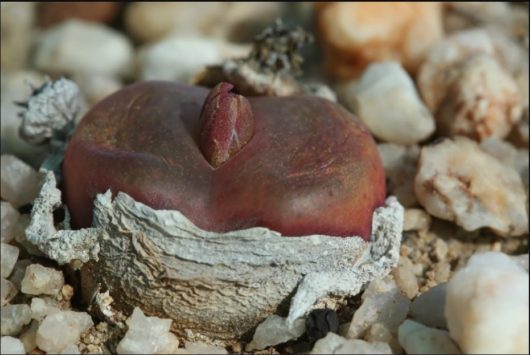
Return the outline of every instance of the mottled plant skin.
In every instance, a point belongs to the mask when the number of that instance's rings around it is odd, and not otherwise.
[[[360,121],[340,106],[328,100],[311,96],[267,97],[247,97],[253,116],[254,132],[247,144],[216,169],[201,151],[201,110],[210,90],[205,88],[169,82],[143,82],[128,86],[95,105],[81,121],[68,146],[63,166],[65,200],[71,212],[73,227],[85,227],[91,225],[93,204],[96,194],[111,189],[114,194],[121,190],[139,201],[157,209],[177,209],[202,229],[223,232],[258,226],[269,228],[289,237],[316,234],[370,237],[373,210],[385,202],[385,175],[376,145],[371,135]]]
[[[253,135],[254,123],[251,106],[248,100],[244,97],[230,92],[234,87],[231,83],[221,82],[211,90],[205,101],[200,117],[202,129],[201,128],[200,146],[201,150],[206,158],[212,166],[217,167],[225,162],[238,152],[246,145]]]

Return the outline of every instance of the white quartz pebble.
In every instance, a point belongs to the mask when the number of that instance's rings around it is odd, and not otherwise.
[[[342,90],[343,103],[357,114],[375,136],[383,141],[400,144],[414,144],[426,139],[435,131],[434,119],[419,97],[412,80],[400,64],[396,62],[386,61],[371,64],[365,71],[361,79]]]
[[[58,304],[53,300],[49,299],[45,299],[37,297],[33,297],[31,301],[32,318],[39,321],[43,319],[48,315],[60,311]]]
[[[21,291],[26,294],[37,295],[45,294],[54,296],[59,292],[64,284],[64,277],[62,272],[51,268],[45,267],[39,264],[31,264],[26,268],[25,275],[21,283]]]
[[[387,276],[386,278],[375,280],[371,282],[362,296],[362,304],[355,312],[347,334],[347,338],[358,338],[363,337],[371,325],[375,323],[383,323],[390,332],[396,332],[398,327],[404,320],[409,311],[410,301],[407,297],[402,294],[394,281],[391,277]]]
[[[460,354],[460,351],[450,337],[448,332],[446,331],[436,329],[427,327],[417,322],[411,320],[407,320],[398,328],[398,336],[399,342],[407,354]]]
[[[9,304],[1,308],[1,335],[15,336],[19,334],[24,326],[30,323],[31,319],[31,312],[30,307],[26,304],[17,304],[13,305]]]
[[[318,340],[315,344],[310,354],[393,354],[390,347],[387,343],[378,342],[370,343],[366,341],[358,339],[347,339],[331,332],[329,332],[325,337]]]
[[[88,73],[114,76],[127,74],[132,62],[133,49],[129,39],[122,34],[108,27],[98,24],[77,20],[68,20],[46,30],[37,43],[34,59],[35,67],[42,71],[63,74]]]
[[[8,243],[15,238],[15,232],[18,220],[20,216],[19,212],[7,201],[1,201],[0,209],[1,213],[1,232],[0,236],[2,243]]]
[[[1,255],[0,264],[0,272],[2,278],[7,278],[11,273],[13,269],[18,258],[19,252],[19,248],[15,246],[4,243],[0,243],[0,251]]]
[[[60,311],[46,316],[38,328],[36,340],[37,345],[40,349],[49,353],[61,353],[70,346],[76,344],[79,340],[81,334],[93,326],[93,322],[90,316],[86,312]]]
[[[8,354],[12,355],[19,354],[26,354],[26,352],[22,343],[19,339],[9,336],[3,336],[1,337],[0,346],[0,353],[3,354]]]
[[[269,346],[280,344],[299,337],[305,332],[305,319],[299,319],[295,321],[292,328],[288,326],[286,319],[277,315],[271,315],[257,327],[252,340],[246,347],[247,352],[257,349],[263,349]]]
[[[126,322],[128,326],[128,330],[124,337],[117,346],[117,352],[120,354],[157,354],[174,353],[178,347],[178,340],[170,331],[172,319],[163,319],[156,317],[146,317],[140,308],[136,307],[131,315]]]
[[[471,231],[484,227],[488,227],[501,236],[519,236],[528,232],[527,197],[520,175],[513,169],[502,164],[496,159],[482,150],[476,142],[463,137],[456,137],[452,139],[446,139],[436,144],[425,146],[421,150],[417,173],[415,180],[415,190],[418,200],[430,214],[439,218],[452,221],[466,230]]]
[[[29,203],[33,202],[39,191],[42,180],[39,173],[37,172],[30,166],[13,155],[7,154],[3,154],[1,157],[1,198],[8,201],[16,208],[17,208]]]
[[[249,48],[209,38],[193,37],[171,36],[158,42],[141,48],[136,59],[136,65],[139,70],[138,76],[142,80],[167,80],[176,81],[184,83],[190,83],[194,77],[208,65],[221,64],[226,58],[247,56]]]
[[[456,272],[448,284],[447,290],[445,316],[451,336],[458,344],[464,353],[485,353],[528,354],[529,350],[529,277],[528,272],[510,257],[500,252],[486,252],[473,255],[464,268]]]

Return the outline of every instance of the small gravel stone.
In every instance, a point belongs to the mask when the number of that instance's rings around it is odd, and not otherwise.
[[[473,255],[469,260],[467,265],[456,273],[448,283],[445,314],[451,336],[458,344],[464,353],[490,353],[527,354],[529,350],[529,277],[527,271],[505,254],[498,252],[486,252]]]
[[[60,311],[59,306],[56,301],[48,298],[44,299],[43,298],[33,297],[31,301],[32,318],[39,321],[45,318],[47,315],[55,313]]]
[[[407,354],[460,354],[460,351],[450,337],[448,332],[446,331],[436,329],[427,327],[417,322],[410,320],[406,320],[399,328],[398,333],[399,342]]]
[[[392,332],[396,332],[398,326],[402,323],[409,311],[410,300],[402,294],[394,281],[391,277],[388,276],[382,279],[372,281],[362,295],[362,304],[355,312],[346,338],[362,338],[373,323],[382,323]]]
[[[28,353],[35,349],[37,345],[36,344],[36,336],[39,326],[40,325],[38,321],[34,320],[30,323],[30,327],[21,334],[19,338],[21,342],[22,342],[27,353]]]
[[[417,279],[415,275],[414,265],[412,263],[410,259],[405,256],[401,256],[399,260],[397,268],[394,269],[393,272],[394,279],[399,288],[409,299],[413,299],[417,294],[419,290]]]
[[[378,144],[378,148],[383,164],[387,181],[387,192],[396,196],[401,204],[405,207],[412,207],[417,206],[417,202],[414,190],[414,178],[416,174],[418,157],[420,153],[420,148],[416,145],[408,146],[386,143]]]
[[[1,201],[0,209],[1,213],[1,243],[8,243],[15,238],[15,231],[16,227],[20,214],[10,203],[5,201]]]
[[[1,308],[1,335],[15,336],[19,334],[24,326],[30,323],[31,319],[31,312],[30,307],[26,304],[18,304],[14,305],[7,305]]]
[[[9,302],[18,292],[16,288],[11,281],[1,278],[0,281],[0,289],[1,293],[0,300],[0,305],[3,306]]]
[[[9,336],[2,336],[1,339],[0,347],[2,355],[3,354],[22,354],[22,355],[26,354],[26,352],[22,343],[19,339]]]
[[[81,354],[78,348],[75,344],[71,344],[63,350],[60,354],[70,355],[71,354]]]
[[[384,324],[380,323],[374,323],[369,329],[364,339],[370,343],[374,343],[378,342],[387,343],[390,347],[392,349],[392,353],[397,354],[403,352],[397,338],[397,335],[395,335],[388,330]]]
[[[384,141],[400,144],[414,144],[426,139],[434,132],[435,126],[434,119],[429,111],[423,104],[419,97],[412,80],[398,62],[385,61],[371,64],[364,72],[361,79],[346,87],[343,91],[343,100],[346,106],[358,115],[376,137]]]
[[[201,71],[208,65],[220,64],[225,59],[229,58],[247,56],[249,49],[248,47],[232,44],[215,39],[198,37],[194,38],[176,36],[172,36],[161,41],[147,46],[140,49],[136,61],[136,65],[139,69],[138,77],[142,80],[168,80],[186,83],[191,83],[197,74]]]
[[[86,312],[60,311],[46,316],[40,325],[37,332],[36,342],[39,348],[49,353],[61,353],[70,346],[78,342],[81,334],[93,326],[93,322],[90,316]]]
[[[15,246],[4,243],[0,243],[0,254],[1,252],[0,269],[1,277],[6,279],[10,275],[13,269],[18,258],[19,252],[19,248]]]
[[[21,291],[26,294],[37,295],[45,294],[55,296],[61,289],[64,284],[64,277],[62,272],[51,268],[45,267],[39,264],[31,264],[26,269],[24,279],[22,280],[21,287]]]
[[[439,42],[429,53],[418,74],[418,86],[426,104],[435,115],[438,130],[448,135],[465,135],[477,140],[481,140],[490,137],[505,137],[516,122],[520,120],[522,109],[521,101],[517,84],[509,71],[502,67],[498,60],[494,43],[486,31],[480,30],[471,30],[458,33]]]
[[[411,231],[428,230],[430,226],[431,222],[431,218],[429,214],[425,212],[425,210],[417,208],[409,208],[405,209],[404,218],[404,224],[403,231]]]
[[[393,354],[388,344],[379,342],[371,343],[357,339],[347,339],[336,334],[330,332],[323,338],[317,341],[312,349],[311,354]]]
[[[6,154],[2,154],[1,159],[1,198],[8,201],[16,208],[18,208],[33,201],[39,192],[41,183],[41,177],[34,169],[13,155]]]
[[[156,317],[146,317],[140,308],[136,307],[132,314],[126,322],[128,326],[128,331],[118,345],[117,352],[121,354],[156,354],[173,353],[178,347],[178,340],[170,331],[172,319],[163,319]]]
[[[445,302],[447,283],[440,283],[421,294],[411,303],[410,312],[411,317],[423,324],[427,326],[432,327],[447,329],[447,324],[444,313],[445,311]]]
[[[275,315],[271,315],[257,327],[252,340],[246,347],[246,351],[258,350],[263,349],[269,346],[280,344],[299,337],[305,332],[305,319],[297,319],[294,323],[292,328],[289,327],[285,318]]]
[[[456,137],[452,139],[447,139],[437,144],[423,147],[420,156],[417,174],[415,180],[415,189],[418,200],[430,214],[442,219],[453,221],[467,231],[472,231],[486,226],[501,236],[518,236],[528,232],[527,197],[520,177],[516,171],[500,163],[494,158],[480,149],[477,143],[463,137]]]
[[[104,26],[79,20],[70,20],[61,23],[45,31],[37,44],[34,60],[34,64],[38,69],[46,72],[63,74],[86,73],[113,76],[127,74],[131,64],[133,51],[132,46],[128,38],[116,31]]]

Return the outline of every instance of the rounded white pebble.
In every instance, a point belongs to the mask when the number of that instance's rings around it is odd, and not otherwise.
[[[179,343],[175,335],[170,332],[172,319],[163,319],[156,317],[149,317],[145,316],[141,309],[136,307],[131,315],[126,322],[128,326],[128,331],[117,346],[117,352],[120,354],[153,354],[174,353],[177,349]]]
[[[41,179],[40,174],[27,164],[13,155],[7,154],[3,154],[1,157],[1,198],[10,202],[16,208],[20,207],[28,203],[32,203],[39,191],[41,186]]]
[[[22,343],[19,339],[9,336],[2,336],[1,339],[0,350],[1,348],[1,354],[26,354],[26,352]]]
[[[371,64],[365,71],[361,79],[343,90],[344,102],[352,111],[356,112],[374,135],[384,141],[401,144],[412,144],[417,143],[429,137],[435,131],[435,122],[430,112],[424,105],[419,97],[412,80],[400,64],[396,62],[386,61]]]
[[[62,272],[51,268],[45,267],[39,264],[31,264],[26,268],[25,275],[21,283],[21,291],[26,294],[37,295],[45,294],[54,296],[59,292],[64,284],[64,277]]]
[[[448,332],[446,331],[436,329],[427,327],[420,323],[410,320],[406,320],[398,329],[398,336],[399,342],[407,354],[460,354],[459,350],[450,337]]]
[[[48,353],[61,353],[70,346],[78,342],[81,334],[93,326],[93,322],[90,316],[86,312],[61,311],[49,315],[43,320],[37,332],[36,342],[38,347]]]
[[[15,246],[4,243],[0,243],[0,253],[1,257],[0,264],[0,272],[2,278],[8,278],[11,273],[18,258],[19,252],[19,248]]]
[[[421,151],[414,185],[417,199],[424,208],[433,216],[454,222],[467,231],[471,231],[486,227],[491,229],[500,236],[520,236],[528,232],[527,198],[523,184],[519,175],[514,169],[502,164],[496,159],[482,150],[476,142],[463,137],[456,137],[432,145],[424,146]]]
[[[46,72],[67,74],[78,73],[97,73],[111,76],[125,74],[130,67],[133,51],[131,43],[125,36],[118,32],[102,25],[76,20],[70,20],[61,23],[47,30],[43,34],[37,45],[34,64],[38,69]]]
[[[522,267],[508,256],[499,252],[486,252],[473,255],[466,266],[457,272],[448,283],[445,314],[451,337],[457,342],[464,353],[486,353],[529,354],[529,275]]]

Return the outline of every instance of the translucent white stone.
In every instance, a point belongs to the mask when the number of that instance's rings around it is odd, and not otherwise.
[[[315,344],[310,354],[392,354],[391,348],[388,344],[379,342],[371,343],[363,340],[355,339],[347,339],[331,332],[329,332],[325,337],[318,340]]]
[[[28,259],[19,259],[16,264],[9,279],[19,291],[21,287],[21,283],[25,275],[26,268],[33,263]]]
[[[436,329],[427,327],[417,322],[411,320],[407,320],[398,328],[398,336],[399,342],[407,354],[460,354],[460,351],[450,337],[448,332],[446,331]]]
[[[396,332],[398,327],[404,320],[409,312],[410,300],[402,294],[394,281],[390,276],[385,278],[373,281],[369,284],[362,297],[363,301],[361,306],[357,309],[354,315],[347,334],[347,338],[362,338],[371,325],[375,323],[380,323],[384,324],[386,328],[392,332]]]
[[[146,317],[140,308],[136,307],[132,314],[126,322],[129,329],[118,345],[117,350],[118,354],[145,354],[149,353],[153,354],[174,353],[178,347],[178,340],[170,331],[172,320],[168,319],[163,319],[156,317]]]
[[[5,335],[14,336],[18,335],[24,326],[25,325],[30,323],[31,319],[31,311],[29,306],[25,304],[18,304],[14,305],[7,305],[1,308],[1,335]]]
[[[9,202],[5,201],[1,201],[0,207],[1,215],[1,243],[8,243],[14,239],[15,235],[15,230],[20,214]]]
[[[52,295],[56,295],[61,289],[64,284],[64,277],[62,272],[51,268],[45,267],[39,264],[32,264],[27,267],[24,278],[21,284],[21,291],[26,294],[37,295],[43,294]]]
[[[4,243],[0,243],[0,251],[1,255],[0,264],[0,272],[2,278],[8,278],[11,273],[13,269],[18,258],[19,252],[19,248],[15,246]]]
[[[446,305],[445,314],[449,331],[452,337],[458,344],[464,353],[486,353],[527,354],[529,350],[529,273],[519,264],[505,254],[498,252],[486,252],[473,255],[466,266],[455,273],[447,287]]]
[[[275,315],[271,315],[257,327],[252,340],[246,347],[247,352],[257,349],[263,349],[269,346],[280,344],[299,337],[305,332],[305,319],[299,319],[295,321],[292,328],[289,327],[285,318]]]
[[[9,336],[2,336],[1,338],[0,345],[1,353],[4,354],[26,354],[26,352],[22,343],[19,339]]]
[[[75,354],[81,354],[77,346],[73,344],[65,348],[60,354],[72,355]]]
[[[31,301],[32,318],[39,321],[45,318],[47,315],[55,313],[60,311],[58,304],[52,300],[34,297]]]
[[[419,97],[412,79],[399,63],[390,61],[384,61],[371,64],[363,73],[361,79],[350,84],[348,88],[343,91],[345,105],[357,114],[377,138],[387,142],[406,145],[417,143],[429,137],[435,131],[435,123],[434,119]]]
[[[524,186],[519,175],[514,169],[502,164],[496,159],[482,150],[476,142],[463,137],[456,137],[452,139],[447,139],[435,145],[430,145],[422,147],[415,180],[415,190],[418,200],[430,214],[442,219],[451,221],[468,231],[473,231],[483,227],[488,227],[501,236],[519,236],[528,233],[527,199]]]
[[[25,204],[32,202],[37,195],[39,191],[41,183],[41,177],[33,168],[13,155],[3,154],[1,157],[1,198],[8,201],[16,208],[20,207]]]
[[[16,288],[11,281],[1,278],[0,281],[0,305],[3,306],[9,302],[17,293],[18,292]]]
[[[78,342],[81,334],[93,326],[93,322],[90,316],[86,312],[60,311],[46,316],[39,327],[37,332],[36,343],[39,348],[49,353],[61,353],[70,346]]]

